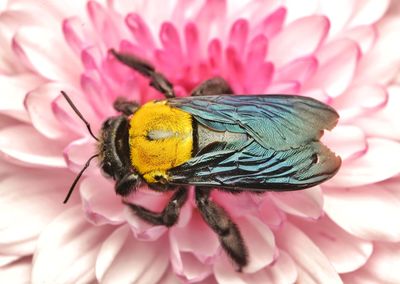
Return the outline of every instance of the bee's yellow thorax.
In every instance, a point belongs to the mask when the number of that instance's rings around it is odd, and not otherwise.
[[[191,115],[179,109],[168,106],[165,101],[153,101],[144,105],[135,112],[130,119],[129,141],[131,153],[131,161],[133,166],[143,177],[147,183],[156,183],[156,176],[161,176],[166,179],[168,178],[166,172],[167,170],[184,163],[192,157],[193,141],[193,137],[192,120]]]

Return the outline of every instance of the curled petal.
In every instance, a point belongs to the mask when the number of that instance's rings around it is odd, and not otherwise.
[[[168,246],[164,244],[168,241],[163,238],[155,242],[141,242],[132,237],[131,232],[127,226],[122,226],[113,232],[103,243],[99,252],[96,263],[96,278],[102,283],[115,283],[115,279],[122,283],[157,283],[161,278],[168,267]]]
[[[30,283],[31,281],[31,275],[32,261],[30,257],[28,258],[24,258],[20,260],[10,264],[9,265],[0,267],[0,282],[3,283]]]

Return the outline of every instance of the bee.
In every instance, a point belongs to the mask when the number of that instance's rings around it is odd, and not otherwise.
[[[333,108],[312,98],[294,95],[234,95],[230,86],[223,78],[217,77],[208,79],[193,90],[190,97],[179,98],[175,96],[172,83],[148,62],[133,55],[118,52],[109,50],[117,60],[148,78],[151,86],[163,94],[165,99],[151,101],[141,106],[135,102],[117,98],[113,106],[121,115],[109,118],[103,123],[99,139],[93,134],[88,123],[74,105],[65,92],[61,92],[72,108],[85,123],[90,133],[98,142],[98,152],[89,159],[74,181],[64,202],[67,202],[78,180],[94,158],[99,160],[102,171],[115,181],[115,193],[123,197],[133,193],[143,182],[153,190],[162,192],[173,191],[171,199],[161,212],[154,212],[139,205],[123,201],[133,213],[148,223],[170,227],[177,223],[181,209],[187,199],[189,186],[194,186],[196,205],[203,219],[217,235],[223,249],[236,265],[239,272],[248,264],[248,251],[240,231],[225,209],[209,198],[212,190],[223,190],[234,194],[243,192],[262,193],[269,191],[290,191],[308,188],[319,184],[333,177],[341,166],[341,159],[319,141],[325,130],[331,130],[337,123],[339,115]]]

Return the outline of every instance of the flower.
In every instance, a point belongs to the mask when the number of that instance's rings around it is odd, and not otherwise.
[[[400,273],[395,269],[400,261],[400,176],[399,87],[395,80],[400,64],[398,28],[400,24],[398,12],[387,13],[390,1],[359,0],[345,1],[236,1],[213,0],[195,1],[135,1],[113,0],[102,3],[95,1],[47,1],[11,0],[5,4],[0,15],[0,82],[2,91],[0,109],[0,173],[2,192],[0,199],[0,260],[3,282],[66,283],[80,282],[159,283],[193,282],[214,283],[331,283],[400,282]],[[314,97],[331,105],[339,111],[341,119],[335,130],[324,135],[325,142],[343,157],[343,165],[336,177],[320,186],[297,192],[269,193],[259,196],[213,192],[213,199],[228,211],[241,230],[249,248],[250,263],[243,273],[237,273],[221,249],[217,237],[204,223],[195,207],[192,190],[176,226],[169,228],[146,224],[128,211],[114,191],[112,182],[103,177],[94,164],[89,168],[79,186],[80,197],[76,191],[67,205],[61,204],[67,189],[89,156],[96,151],[95,144],[82,123],[60,95],[60,90],[66,91],[96,132],[107,117],[115,115],[112,104],[117,97],[124,96],[142,103],[162,96],[148,85],[148,80],[122,65],[107,51],[111,48],[134,54],[150,61],[173,82],[178,96],[186,96],[193,87],[209,77],[218,75],[227,79],[237,93],[290,93]],[[169,197],[143,188],[130,198],[133,202],[159,211]]]

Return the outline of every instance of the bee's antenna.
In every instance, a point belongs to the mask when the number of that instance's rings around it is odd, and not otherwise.
[[[82,169],[77,176],[72,184],[64,201],[63,202],[64,204],[67,203],[77,183],[84,172],[88,167],[89,167],[90,163],[94,158],[99,156],[99,154],[98,154],[91,156],[87,161]]]
[[[85,119],[83,116],[76,107],[73,103],[72,101],[67,94],[63,91],[61,91],[61,93],[65,99],[66,99],[68,103],[74,111],[80,118],[85,124],[91,136],[97,141],[99,141],[99,140],[93,133],[91,129],[90,125]]]

